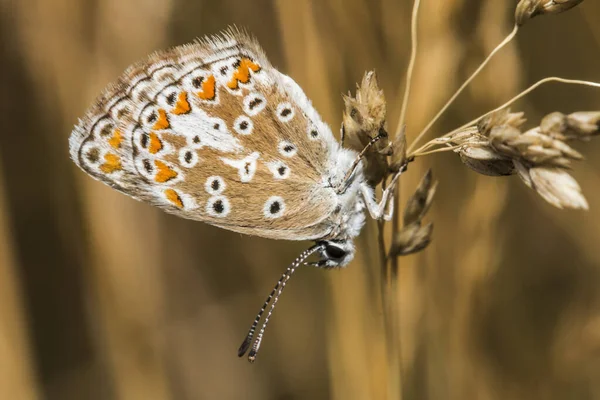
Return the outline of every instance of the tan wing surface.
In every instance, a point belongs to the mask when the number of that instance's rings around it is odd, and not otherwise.
[[[75,128],[70,139],[71,156],[76,163],[90,175],[137,199],[149,202],[171,213],[239,232],[274,238],[306,239],[324,236],[322,221],[330,215],[336,206],[336,196],[328,184],[328,171],[333,167],[331,154],[338,149],[338,144],[297,84],[271,66],[255,40],[238,31],[230,30],[222,35],[154,54],[146,60],[131,67],[103,93]]]

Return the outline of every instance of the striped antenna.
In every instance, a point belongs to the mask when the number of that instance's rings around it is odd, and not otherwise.
[[[317,244],[302,252],[286,270],[281,277],[267,298],[253,322],[249,331],[245,339],[238,350],[238,356],[241,357],[248,351],[256,330],[257,326],[261,319],[264,312],[273,298],[273,302],[269,311],[254,343],[249,353],[248,358],[249,362],[254,362],[261,343],[267,325],[277,302],[283,291],[287,282],[298,267],[312,254],[324,248],[324,244]]]

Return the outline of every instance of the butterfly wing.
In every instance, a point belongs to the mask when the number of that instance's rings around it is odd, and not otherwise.
[[[132,66],[104,92],[75,128],[70,139],[71,157],[88,174],[124,193],[182,217],[202,221],[230,230],[266,237],[302,240],[324,237],[333,228],[326,222],[337,206],[337,197],[328,180],[339,146],[328,127],[321,119],[297,84],[273,68],[255,40],[236,30],[229,30],[221,35],[152,55],[149,59]]]

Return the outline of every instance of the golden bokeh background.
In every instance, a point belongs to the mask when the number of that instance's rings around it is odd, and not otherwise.
[[[391,128],[398,117],[400,92],[408,58],[411,2],[396,0],[162,0],[1,0],[2,128],[0,135],[0,399],[386,399],[388,378],[374,224],[365,227],[356,260],[345,270],[300,269],[290,284],[269,327],[256,365],[236,357],[236,350],[262,301],[285,267],[307,244],[250,238],[172,216],[120,194],[83,174],[69,159],[67,140],[72,127],[103,87],[130,64],[157,49],[184,43],[235,24],[255,34],[276,67],[295,78],[336,132],[341,121],[342,93],[353,89],[366,70],[375,69],[387,96]],[[418,159],[402,179],[403,194],[412,190],[428,166],[440,182],[434,206],[427,219],[435,222],[434,241],[423,253],[401,259],[400,292],[403,399],[600,399],[600,139],[577,147],[588,157],[574,171],[592,208],[588,213],[556,210],[515,178],[488,178],[466,169],[452,153]],[[472,84],[431,133],[439,135],[500,104],[537,79],[550,75],[600,81],[600,3],[589,0],[565,14],[532,19]],[[409,141],[478,64],[511,29],[515,0],[423,0],[419,30],[420,45],[407,121]],[[535,91],[512,109],[525,111],[532,125],[551,111],[600,110],[600,93],[597,89],[551,84]]]

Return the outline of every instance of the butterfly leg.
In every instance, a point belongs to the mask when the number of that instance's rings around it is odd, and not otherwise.
[[[400,171],[396,172],[390,184],[383,192],[381,200],[379,203],[373,198],[373,191],[365,182],[361,187],[361,191],[367,208],[372,218],[378,220],[391,221],[394,211],[394,192],[399,178],[403,171],[403,168]]]

